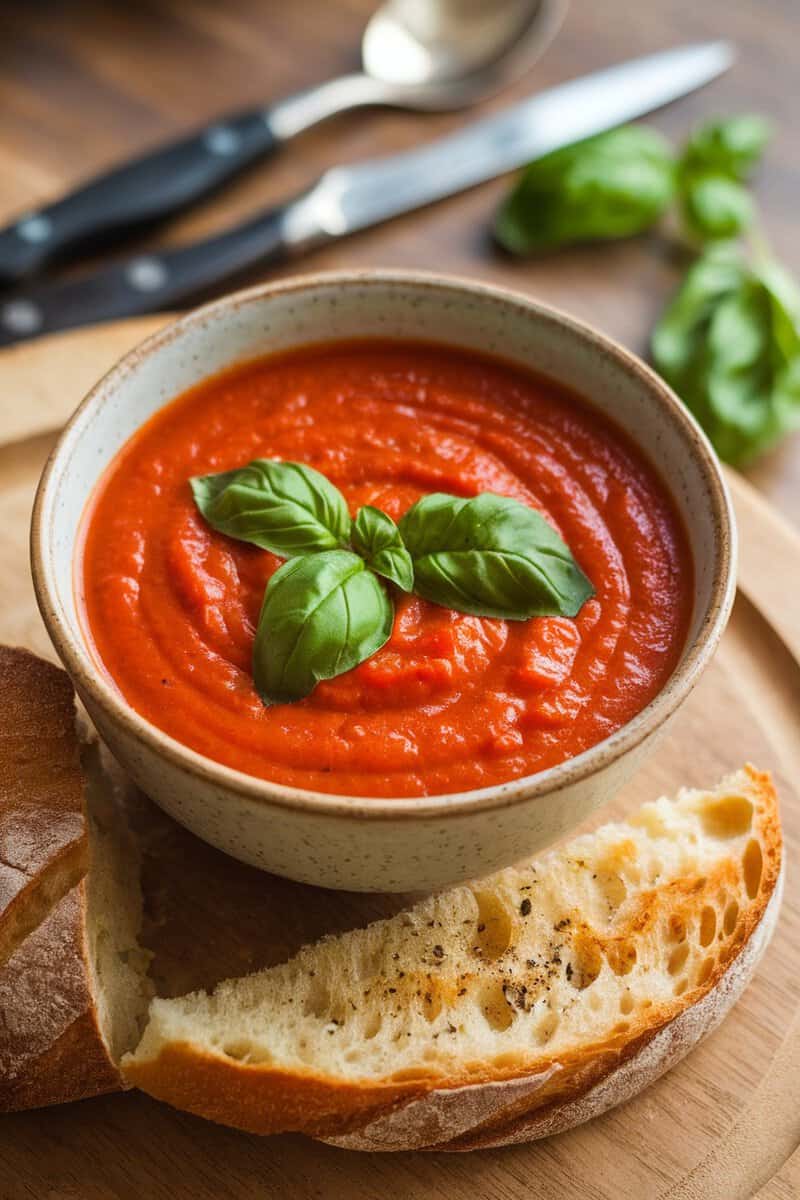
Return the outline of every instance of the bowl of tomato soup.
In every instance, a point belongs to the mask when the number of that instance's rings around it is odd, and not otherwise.
[[[527,298],[484,285],[401,272],[309,276],[238,293],[190,313],[133,350],[86,398],[63,433],[42,478],[32,521],[32,562],[38,601],[53,642],[99,731],[145,793],[198,835],[246,862],[296,879],[329,887],[384,891],[432,888],[494,870],[558,838],[611,796],[630,775],[698,678],[721,636],[734,596],[734,528],[728,496],[714,454],[693,419],[663,382],[634,356],[588,327]],[[337,488],[352,518],[366,505],[397,522],[424,497],[442,493],[461,501],[490,493],[532,508],[561,536],[593,590],[577,612],[508,619],[449,607],[381,578],[393,615],[380,648],[294,701],[265,703],[253,681],[253,656],[265,590],[284,563],[278,553],[209,524],[193,498],[190,479],[237,471],[252,460],[303,464]]]

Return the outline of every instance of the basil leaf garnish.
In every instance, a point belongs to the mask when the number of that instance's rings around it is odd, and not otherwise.
[[[717,246],[706,252],[690,270],[684,283],[653,331],[652,347],[654,362],[665,379],[672,385],[703,426],[720,456],[733,464],[742,463],[774,444],[783,434],[800,426],[800,297],[791,279],[774,263],[752,268],[740,252],[729,246]]]
[[[467,500],[439,493],[423,497],[403,517],[399,529],[414,562],[414,592],[435,603],[475,615],[519,620],[546,615],[575,616],[595,590],[558,534],[539,513],[515,500],[488,492]]]
[[[347,672],[376,652],[391,637],[394,607],[379,576],[442,605],[477,615],[518,619],[539,615],[575,615],[594,590],[559,536],[537,512],[513,500],[487,493],[470,500],[439,494],[426,497],[410,508],[399,528],[387,514],[372,506],[363,506],[352,523],[342,494],[321,474],[302,464],[257,460],[240,469],[190,480],[198,509],[215,529],[288,558],[271,578],[264,595],[253,650],[254,685],[265,705],[292,703],[310,694],[318,682]]]
[[[414,569],[410,554],[404,544],[397,525],[387,514],[372,506],[362,506],[353,524],[352,535],[352,546],[372,570],[393,582],[405,592],[411,592],[414,582]]]
[[[246,541],[286,558],[335,548],[347,543],[350,531],[350,518],[346,502],[340,491],[321,473],[303,464],[260,459],[236,470],[213,475],[195,477],[190,481],[195,501],[202,514],[212,527],[230,537]]]
[[[575,243],[625,237],[641,232],[655,223],[673,199],[675,187],[674,155],[668,142],[654,130],[638,125],[623,126],[553,152],[529,164],[499,211],[494,223],[494,234],[499,243],[512,254],[527,255]]]
[[[265,705],[295,702],[310,694],[319,681],[332,678],[353,668],[377,651],[392,634],[393,606],[377,576],[367,569],[363,558],[349,551],[332,550],[296,558],[284,564],[270,579],[262,605],[254,648],[254,684]]]

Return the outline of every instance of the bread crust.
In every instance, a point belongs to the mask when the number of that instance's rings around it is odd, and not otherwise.
[[[24,939],[84,875],[88,864],[88,841],[83,809],[84,782],[76,733],[74,693],[66,672],[22,649],[0,646],[0,694],[4,698],[0,724],[0,965],[7,961]]]
[[[0,722],[0,1039],[0,1112],[49,1105],[118,1090],[124,1085],[101,1030],[89,937],[87,874],[89,863],[89,841],[85,799],[87,779],[81,763],[82,745],[77,728],[74,692],[66,672],[24,650],[0,646],[0,687],[5,701]]]
[[[760,891],[743,916],[727,953],[704,982],[631,1022],[630,1029],[556,1060],[539,1055],[502,1073],[488,1067],[484,1074],[357,1082],[236,1061],[228,1056],[209,1054],[188,1042],[164,1044],[154,1058],[129,1060],[122,1065],[128,1081],[178,1108],[255,1133],[303,1132],[349,1149],[384,1150],[434,1149],[463,1150],[529,1140],[566,1129],[630,1097],[677,1061],[721,1019],[742,992],[771,936],[781,898],[781,835],[776,796],[770,775],[746,768],[758,799],[756,833],[763,855]]]
[[[92,977],[86,933],[86,886],[82,881],[67,894],[0,970],[0,1113],[85,1098],[121,1088],[120,1074],[109,1055],[100,1027],[91,983]]]
[[[432,1126],[429,1112],[421,1112],[415,1125],[403,1120],[403,1110],[399,1110],[377,1125],[350,1136],[324,1140],[344,1148],[364,1150],[408,1149],[412,1138],[418,1149],[457,1152],[524,1143],[566,1131],[630,1099],[678,1063],[703,1038],[717,1027],[743,993],[774,931],[782,900],[784,875],[782,871],[762,918],[738,955],[702,998],[688,1005],[672,1020],[628,1043],[621,1049],[617,1063],[595,1073],[576,1071],[570,1084],[563,1076],[558,1082],[558,1092],[544,1103],[541,1088],[517,1098],[510,1094],[501,1097],[490,1119],[473,1126],[463,1135],[427,1142],[427,1136]],[[438,1095],[435,1091],[424,1102],[432,1108],[437,1104]]]

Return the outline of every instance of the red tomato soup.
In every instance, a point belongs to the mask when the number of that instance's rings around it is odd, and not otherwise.
[[[88,631],[97,654],[127,701],[149,721],[192,749],[240,771],[288,785],[341,794],[413,796],[479,788],[539,771],[574,756],[619,729],[654,697],[674,669],[684,644],[691,608],[692,566],[685,532],[663,483],[622,432],[562,388],[494,359],[427,344],[364,342],[321,345],[247,364],[203,382],[156,414],[116,456],[87,512],[79,583]],[[195,508],[188,481],[194,475],[228,470],[260,457],[299,461],[319,469],[344,492],[352,512],[369,503],[398,519],[417,498],[436,490],[468,497],[488,490],[537,507],[559,531],[597,590],[576,618],[537,618],[518,622],[468,616],[397,592],[394,635],[378,653],[351,672],[321,684],[302,702],[265,708],[252,687],[251,654],[264,588],[281,561],[268,552],[213,532]]]

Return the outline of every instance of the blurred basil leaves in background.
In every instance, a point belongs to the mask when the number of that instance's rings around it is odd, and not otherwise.
[[[675,189],[675,163],[670,145],[661,135],[643,125],[621,127],[554,152],[529,165],[499,211],[495,225],[495,238],[511,253],[525,255],[584,241],[614,239],[632,235],[651,227],[671,203]]]
[[[652,357],[658,370],[684,400],[708,434],[721,457],[736,465],[771,447],[783,434],[800,425],[800,296],[791,279],[774,262],[752,267],[738,248],[727,244],[711,247],[691,268],[684,283],[653,331]]]
[[[775,444],[784,434],[800,426],[800,294],[788,274],[774,261],[758,228],[756,208],[746,183],[768,144],[771,126],[760,116],[748,114],[709,121],[694,131],[678,154],[658,133],[643,126],[622,127],[550,154],[526,168],[495,216],[494,235],[508,252],[523,256],[589,241],[617,239],[646,231],[672,209],[684,238],[699,255],[651,336],[653,362],[705,429],[721,458],[739,465]],[[748,234],[749,247],[735,241]]]
[[[762,155],[770,136],[770,126],[761,117],[749,114],[709,122],[699,127],[686,143],[677,165],[677,179],[683,218],[688,232],[702,241],[734,237],[752,224],[755,211],[751,198],[744,184]]]

